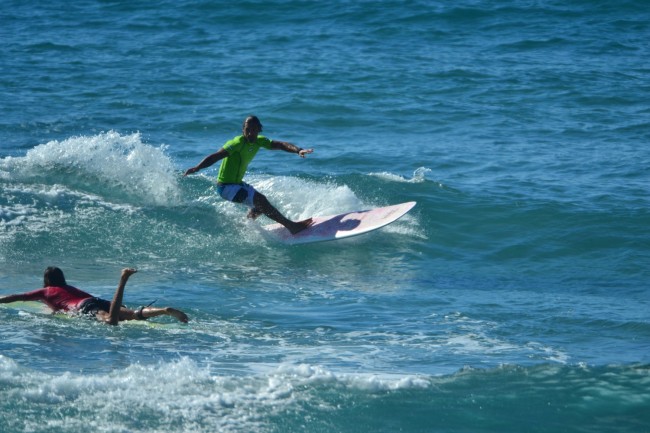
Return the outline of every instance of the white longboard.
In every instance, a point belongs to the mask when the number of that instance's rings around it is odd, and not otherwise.
[[[317,242],[340,239],[358,235],[378,229],[399,219],[415,206],[417,202],[407,202],[400,204],[362,211],[350,212],[332,216],[314,217],[311,226],[294,235],[281,225],[276,223],[263,227],[270,233],[284,243],[291,244],[299,244]]]

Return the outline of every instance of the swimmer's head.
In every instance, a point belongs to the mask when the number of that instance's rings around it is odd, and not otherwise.
[[[67,285],[64,275],[61,269],[57,267],[48,267],[44,273],[44,287],[54,286],[58,287],[62,287]]]

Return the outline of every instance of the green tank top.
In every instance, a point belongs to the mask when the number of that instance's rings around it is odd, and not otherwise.
[[[263,147],[267,149],[271,149],[271,140],[263,136],[259,135],[254,143],[248,143],[244,136],[242,135],[232,139],[224,144],[223,148],[228,152],[228,156],[222,160],[217,180],[221,183],[241,183],[248,166],[260,148]]]

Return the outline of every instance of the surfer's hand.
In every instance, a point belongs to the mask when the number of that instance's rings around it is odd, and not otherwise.
[[[196,173],[199,170],[195,167],[192,167],[185,171],[184,176],[186,176],[190,174]]]
[[[300,149],[298,153],[301,158],[305,158],[307,154],[309,154],[313,153],[313,149],[311,148],[309,149]]]

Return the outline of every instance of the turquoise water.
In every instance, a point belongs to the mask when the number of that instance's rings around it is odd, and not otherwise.
[[[124,295],[127,305],[172,305],[187,312],[192,322],[184,325],[165,319],[116,327],[51,315],[31,305],[0,305],[0,432],[12,432],[469,432],[648,432],[650,423],[650,258],[649,213],[650,121],[650,9],[643,1],[607,1],[403,2],[207,2],[182,0],[174,2],[3,2],[0,15],[0,295],[40,288],[45,266],[60,265],[70,283],[101,297],[111,298],[122,267],[138,267]],[[265,135],[316,150],[306,160],[282,152],[260,152],[246,178],[292,219],[413,201],[419,204],[405,217],[379,231],[345,241],[288,247],[269,239],[260,228],[270,220],[247,221],[244,210],[215,196],[215,167],[185,179],[181,173],[240,132],[242,119],[252,112],[262,119]]]

